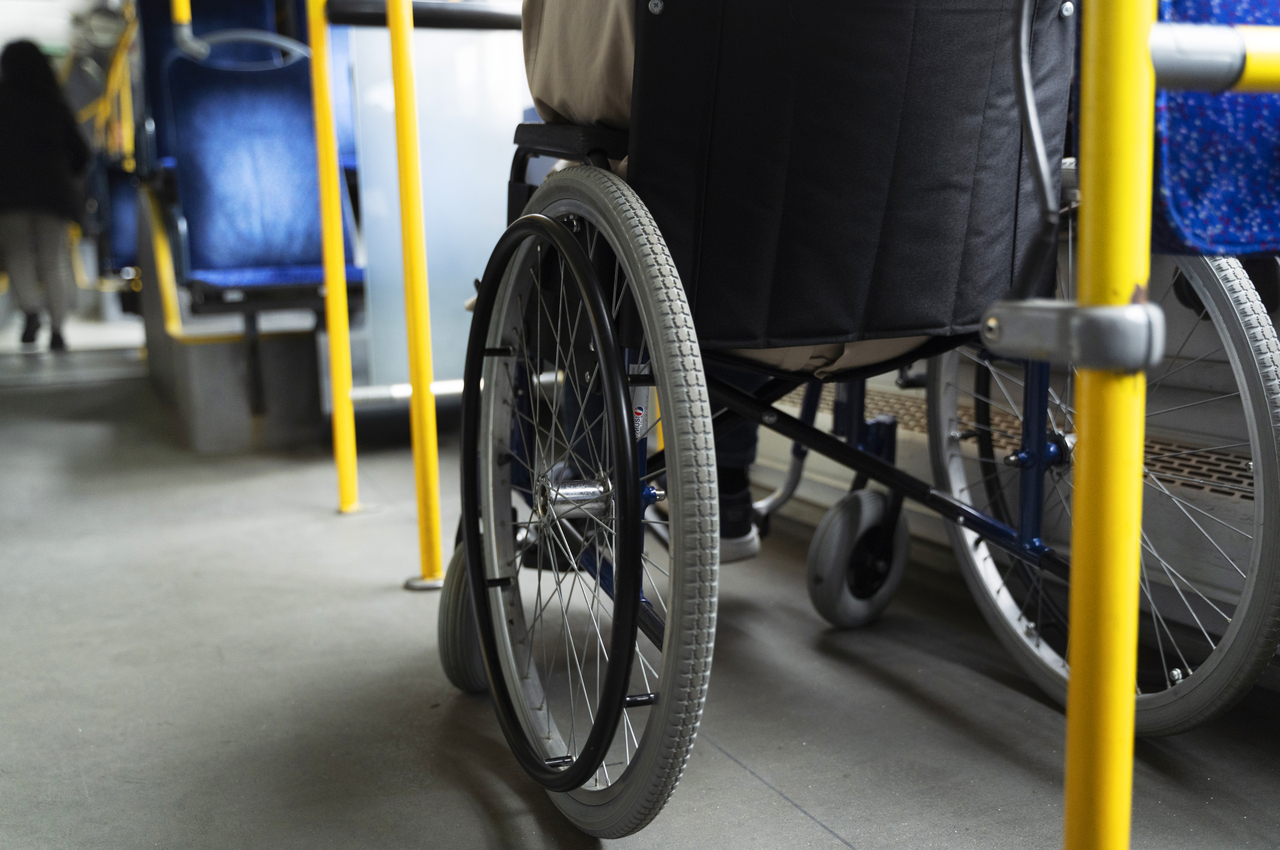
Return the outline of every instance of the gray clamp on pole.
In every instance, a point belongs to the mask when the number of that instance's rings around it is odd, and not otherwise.
[[[180,51],[200,61],[207,59],[211,52],[211,47],[207,42],[194,36],[191,25],[187,24],[175,24],[173,28],[174,43]]]
[[[1135,372],[1152,368],[1162,361],[1165,343],[1165,324],[1162,310],[1154,304],[1085,307],[1073,302],[1049,299],[1031,299],[1022,301],[998,301],[984,313],[981,335],[984,346],[993,353],[1007,358],[1046,361],[1059,365],[1071,364],[1079,368],[1102,371]]]
[[[1158,23],[1152,26],[1149,37],[1149,47],[1158,87],[1163,89],[1219,92],[1228,90],[1238,81],[1245,67],[1246,49],[1243,37],[1234,27],[1223,25],[1172,23]]]

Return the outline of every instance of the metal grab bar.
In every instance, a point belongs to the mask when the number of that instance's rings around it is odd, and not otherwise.
[[[521,30],[521,16],[518,3],[460,3],[437,0],[420,0],[412,3],[413,28],[446,29]],[[328,19],[331,24],[373,27],[387,27],[386,4],[383,0],[328,0]]]
[[[176,44],[181,52],[200,63],[208,60],[213,46],[218,44],[241,43],[259,44],[276,48],[286,55],[282,65],[287,65],[312,55],[309,47],[301,41],[270,31],[250,29],[230,29],[215,32],[199,37],[190,34],[190,26],[174,26]],[[280,62],[234,62],[235,67],[244,70],[265,70],[280,67]]]

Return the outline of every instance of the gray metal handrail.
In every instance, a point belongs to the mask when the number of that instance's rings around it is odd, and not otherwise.
[[[495,2],[442,2],[438,0],[420,0],[412,3],[414,28],[441,29],[517,30],[521,28],[520,4]],[[327,7],[330,24],[375,27],[387,27],[385,0],[329,0]]]

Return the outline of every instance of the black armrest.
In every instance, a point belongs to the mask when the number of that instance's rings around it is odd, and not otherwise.
[[[514,142],[521,148],[540,155],[554,156],[566,159],[585,160],[591,153],[602,152],[610,159],[621,160],[627,156],[628,144],[628,133],[622,131],[599,127],[569,124],[542,124],[529,123],[517,125]]]
[[[442,2],[438,0],[416,0],[412,3],[414,28],[498,30],[521,30],[521,12],[511,4]],[[385,0],[329,0],[326,8],[330,24],[378,27],[387,27]]]

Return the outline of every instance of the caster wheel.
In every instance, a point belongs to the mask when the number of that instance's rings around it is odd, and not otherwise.
[[[863,489],[848,493],[829,510],[817,528],[809,549],[807,561],[807,584],[811,602],[822,617],[838,628],[857,628],[873,622],[888,604],[905,574],[909,541],[907,520],[901,511],[894,531],[890,558],[882,557],[879,537],[888,507],[888,497],[883,493]]]
[[[458,544],[449,564],[443,586],[438,617],[438,645],[442,665],[449,681],[465,693],[478,694],[488,691],[488,685],[469,580],[464,547]]]

